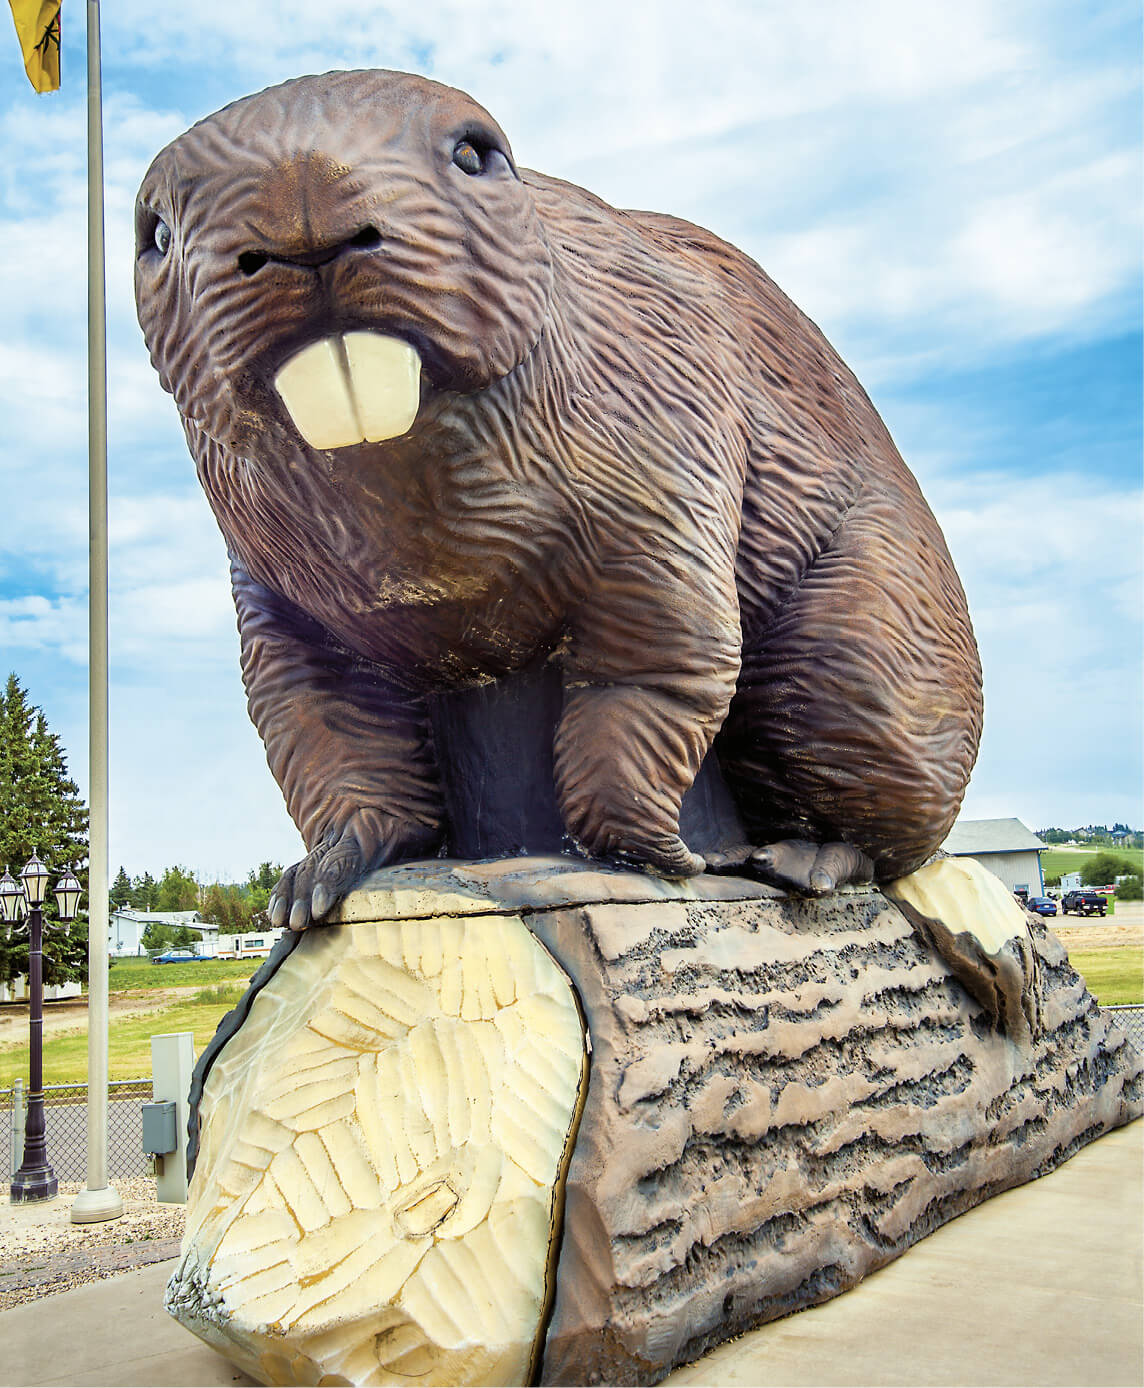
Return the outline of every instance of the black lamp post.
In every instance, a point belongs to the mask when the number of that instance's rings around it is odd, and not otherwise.
[[[49,872],[35,851],[21,874],[22,887],[17,884],[7,871],[0,880],[0,914],[7,925],[19,920],[26,910],[29,924],[30,1070],[23,1162],[9,1185],[12,1204],[51,1200],[58,1194],[58,1181],[47,1157],[42,1066],[42,1007],[43,1003],[42,954],[43,903]],[[75,920],[81,888],[69,867],[58,880],[55,890],[60,920],[64,923]]]

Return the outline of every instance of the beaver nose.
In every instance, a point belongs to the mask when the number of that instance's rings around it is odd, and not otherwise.
[[[310,268],[323,266],[354,250],[372,250],[380,244],[382,238],[377,228],[367,224],[347,238],[339,242],[312,250],[285,254],[258,249],[251,249],[238,254],[238,265],[244,275],[252,276],[270,262]]]

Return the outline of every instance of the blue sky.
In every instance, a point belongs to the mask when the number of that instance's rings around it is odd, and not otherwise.
[[[942,523],[967,591],[986,670],[986,733],[964,811],[974,817],[1017,815],[1032,827],[1103,820],[1141,823],[1141,660],[1142,650],[1140,5],[992,2],[723,0],[698,11],[671,0],[550,7],[523,0],[486,4],[204,0],[187,7],[121,0],[104,13],[110,387],[112,748],[111,865],[136,873],[180,861],[208,877],[241,875],[263,858],[291,861],[301,849],[245,713],[222,543],[196,482],[171,403],[151,371],[133,315],[131,214],[136,187],[155,152],[191,122],[245,93],[301,73],[355,65],[413,69],[470,91],[505,127],[520,163],[583,184],[615,204],[667,211],[710,227],[748,251],[826,332],[871,394]],[[76,778],[86,787],[86,541],[83,5],[64,0],[64,91],[37,98],[22,76],[14,34],[0,35],[0,492],[0,675],[14,668],[64,740]]]

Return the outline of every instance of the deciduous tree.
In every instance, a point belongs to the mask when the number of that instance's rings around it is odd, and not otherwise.
[[[1097,853],[1088,858],[1081,868],[1081,880],[1083,884],[1096,886],[1112,884],[1116,876],[1132,872],[1132,863],[1126,859],[1110,853]]]

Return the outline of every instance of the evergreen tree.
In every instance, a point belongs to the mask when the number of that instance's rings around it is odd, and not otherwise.
[[[49,890],[44,906],[43,966],[46,985],[87,978],[86,923],[78,922],[69,929],[60,926],[51,887],[66,867],[71,866],[79,879],[87,899],[88,814],[75,783],[68,776],[66,760],[58,736],[50,731],[43,712],[29,702],[27,693],[13,672],[0,696],[0,868],[7,866],[16,877],[35,850],[49,868]],[[28,934],[26,925],[14,928],[6,939],[0,930],[0,980],[7,981],[27,972]]]
[[[282,875],[283,869],[281,865],[264,861],[259,866],[258,870],[249,872],[245,890],[248,902],[252,927],[263,928],[261,921],[256,924],[253,917],[264,916],[268,906],[270,893]]]
[[[121,865],[109,893],[109,906],[112,911],[128,906],[133,900],[131,880]]]
[[[133,880],[131,901],[135,909],[142,911],[155,911],[158,897],[158,886],[150,873],[146,872]]]

